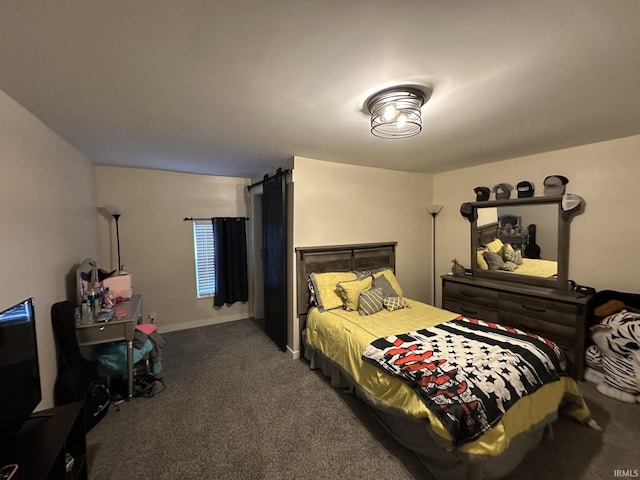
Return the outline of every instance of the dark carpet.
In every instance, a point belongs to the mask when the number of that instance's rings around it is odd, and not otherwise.
[[[292,360],[288,354],[279,351],[266,336],[259,321],[249,319],[163,334],[168,343],[164,349],[163,374],[167,389],[152,398],[137,398],[121,404],[119,411],[112,407],[104,419],[87,434],[90,480],[120,480],[126,478],[155,479],[431,479],[417,458],[388,435],[356,397],[332,388],[319,372],[311,371],[304,360]],[[629,405],[602,396],[589,384],[583,384],[584,394],[595,417],[604,430],[600,433],[564,418],[554,423],[553,438],[545,438],[539,448],[530,454],[508,479],[613,479],[615,470],[638,469],[637,448],[640,431],[640,405]]]

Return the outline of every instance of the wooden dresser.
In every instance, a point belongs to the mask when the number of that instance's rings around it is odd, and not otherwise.
[[[588,334],[588,324],[587,320],[588,306],[591,296],[564,292],[548,288],[499,281],[471,276],[463,276],[443,275],[442,280],[442,308],[465,316],[498,323],[528,331],[552,340],[562,348],[575,366],[575,376],[579,379],[584,379],[584,356]]]

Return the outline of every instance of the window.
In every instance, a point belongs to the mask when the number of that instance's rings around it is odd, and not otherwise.
[[[196,278],[197,298],[213,297],[215,293],[215,257],[214,259],[215,245],[213,231],[213,225],[209,222],[193,222],[195,262]]]

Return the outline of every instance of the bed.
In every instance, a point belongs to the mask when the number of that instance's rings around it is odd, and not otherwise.
[[[479,268],[485,270],[491,270],[515,274],[540,277],[543,278],[556,278],[558,270],[558,263],[554,260],[527,258],[523,257],[522,251],[496,237],[490,237],[491,230],[484,229],[479,237],[483,240],[477,251],[476,261]]]
[[[327,285],[336,279],[343,284],[360,282],[363,276],[352,273],[362,271],[381,272],[393,289],[402,290],[395,277],[386,273],[395,271],[395,243],[297,248],[298,308],[301,324],[303,352],[312,369],[319,369],[331,379],[331,385],[337,388],[347,388],[372,408],[373,414],[398,441],[413,451],[436,479],[489,479],[503,477],[516,467],[528,452],[538,445],[545,430],[561,412],[585,423],[590,421],[590,415],[576,382],[568,376],[562,376],[541,386],[534,392],[519,399],[487,430],[461,441],[448,428],[440,415],[429,408],[417,391],[407,380],[384,371],[362,355],[378,340],[406,333],[447,327],[459,315],[399,295],[409,307],[390,311],[385,308],[373,314],[365,315],[344,309],[337,299],[326,300]],[[347,290],[340,291],[340,302],[353,301],[353,293]]]

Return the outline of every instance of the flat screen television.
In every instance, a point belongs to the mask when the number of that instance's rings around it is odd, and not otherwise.
[[[0,312],[0,458],[4,457],[10,447],[16,434],[41,401],[41,391],[35,325],[34,298],[29,298]]]

